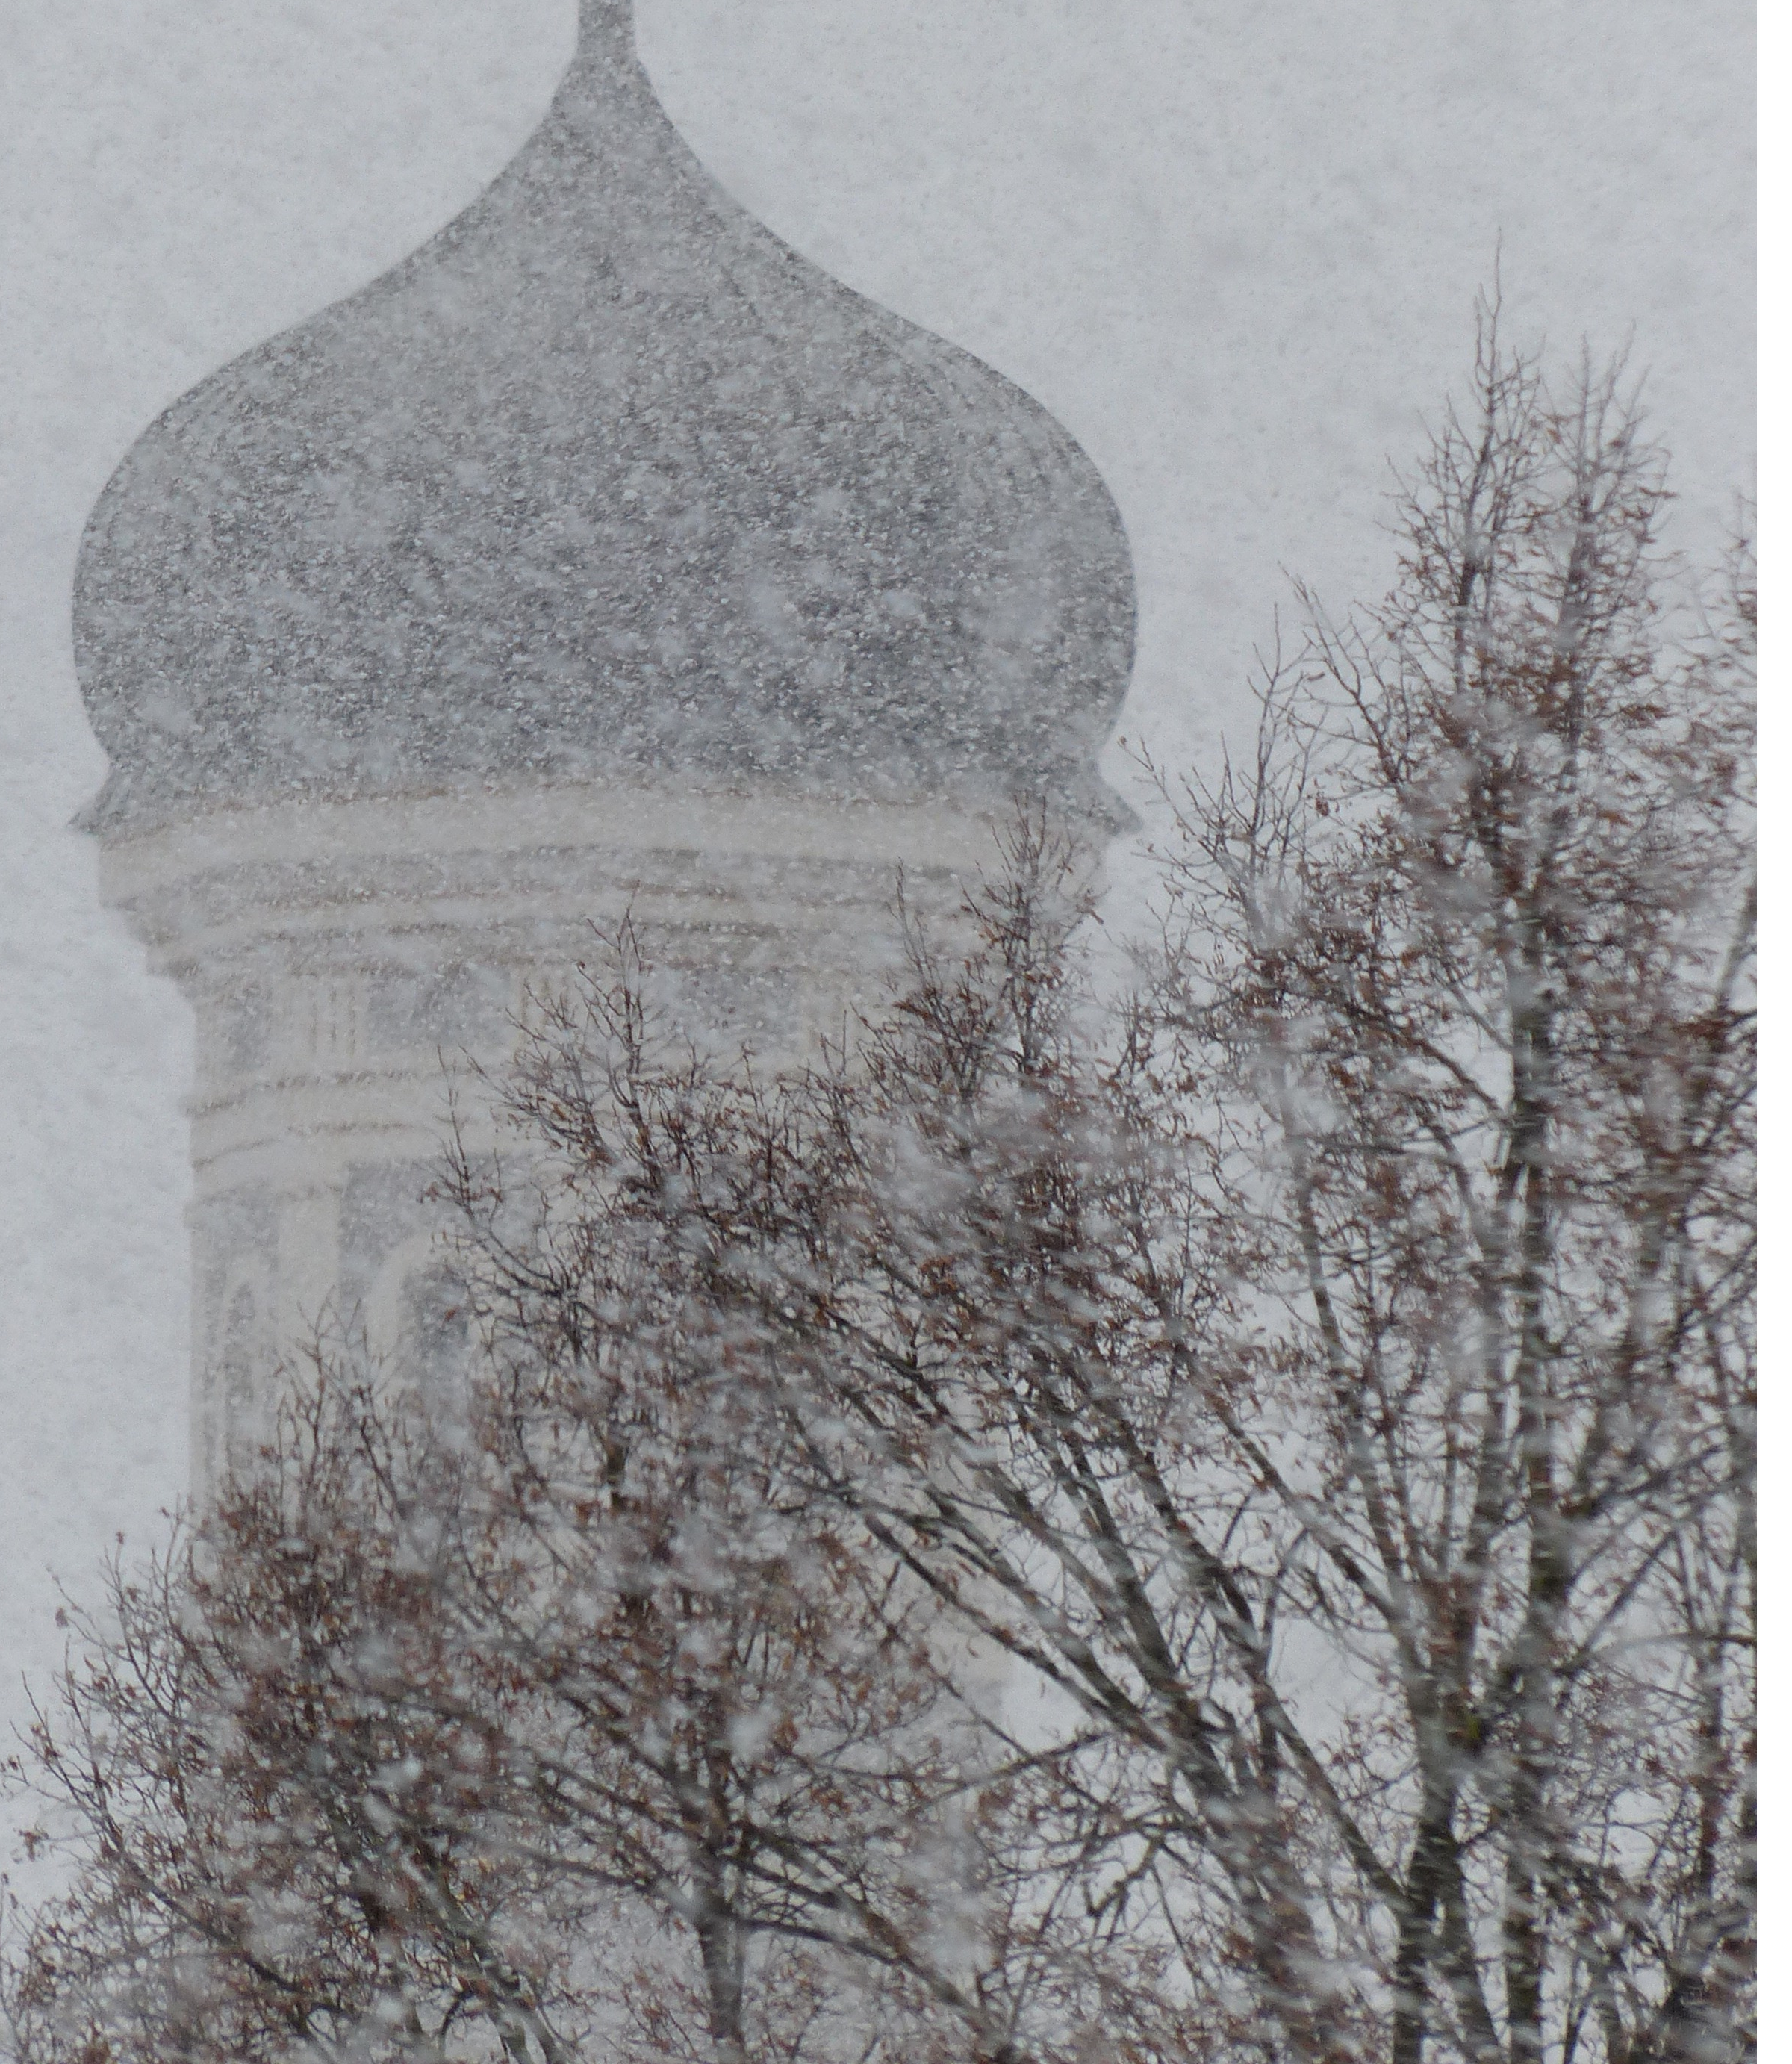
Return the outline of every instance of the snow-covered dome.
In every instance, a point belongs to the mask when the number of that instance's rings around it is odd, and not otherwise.
[[[630,0],[585,0],[578,54],[540,130],[476,204],[389,274],[210,377],[151,426],[109,483],[89,522],[75,583],[75,649],[87,707],[113,768],[95,816],[122,829],[223,804],[449,791],[486,780],[620,780],[892,798],[1053,792],[1075,811],[1111,815],[1093,765],[1128,683],[1134,619],[1130,556],[1117,511],[1089,459],[1038,404],[985,365],[830,280],[731,203],[677,136],[634,56]]]

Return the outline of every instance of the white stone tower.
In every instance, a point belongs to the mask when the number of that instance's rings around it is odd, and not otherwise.
[[[627,905],[697,1027],[787,1048],[814,1014],[868,987],[890,953],[887,899],[898,862],[921,894],[950,895],[1016,794],[1041,794],[1093,828],[1117,820],[1093,763],[1124,694],[1133,651],[1130,563],[1117,512],[1086,457],[1040,406],[985,366],[829,280],[730,202],[676,135],[635,58],[629,0],[584,0],[578,53],[541,129],[476,204],[393,272],[211,376],[154,423],[119,468],[91,518],[76,580],[74,633],[83,695],[112,770],[87,820],[103,841],[103,885],[195,1006],[193,1472],[199,1488],[258,1413],[250,1372],[327,1306],[360,1315],[379,1347],[427,1320],[431,1256],[421,1193],[439,1146],[445,1052],[502,1057],[526,983],[554,979]]]

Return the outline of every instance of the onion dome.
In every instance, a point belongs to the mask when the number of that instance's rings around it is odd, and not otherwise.
[[[151,425],[109,482],[87,525],[74,593],[76,658],[88,712],[113,768],[92,820],[123,829],[221,805],[449,790],[494,781],[618,780],[895,799],[1044,793],[1111,824],[1115,812],[1093,768],[1126,687],[1134,642],[1131,562],[1117,510],[1089,460],[1038,404],[985,365],[831,280],[731,203],[675,132],[635,56],[629,0],[585,0],[578,53],[542,127],[477,202],[393,272],[208,377]]]

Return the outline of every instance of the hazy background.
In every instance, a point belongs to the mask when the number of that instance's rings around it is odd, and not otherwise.
[[[1419,418],[1460,376],[1498,240],[1513,334],[1633,350],[1677,462],[1682,538],[1703,546],[1750,479],[1751,10],[1743,0],[638,0],[642,51],[674,119],[723,183],[786,238],[852,284],[981,356],[1040,397],[1093,454],[1119,501],[1138,564],[1142,641],[1125,730],[1173,753],[1199,755],[1242,716],[1250,653],[1298,570],[1340,603],[1385,585],[1387,462],[1417,449]],[[67,598],[81,524],[110,472],[149,419],[217,364],[372,277],[470,201],[534,126],[571,51],[575,0],[0,0],[0,1756],[24,1669],[40,1673],[58,1654],[52,1568],[82,1590],[115,1531],[141,1542],[182,1486],[185,1456],[187,1012],[96,898],[92,849],[67,824],[104,772],[81,712],[68,647]]]

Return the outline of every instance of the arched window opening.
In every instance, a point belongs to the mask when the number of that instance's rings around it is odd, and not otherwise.
[[[413,1272],[405,1281],[401,1304],[397,1360],[401,1375],[425,1404],[447,1403],[464,1393],[474,1344],[474,1332],[465,1288],[453,1272],[438,1260]]]
[[[228,1306],[218,1361],[218,1389],[220,1409],[221,1461],[232,1471],[240,1471],[253,1460],[261,1430],[256,1393],[256,1354],[259,1333],[257,1300],[253,1287],[245,1283],[236,1289]]]

